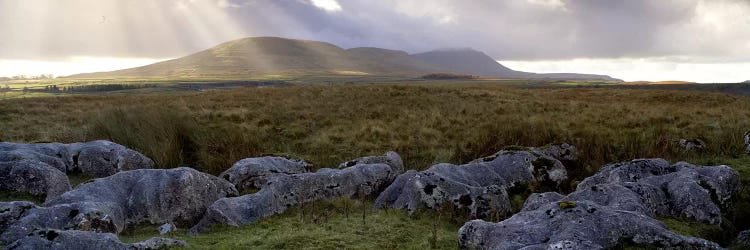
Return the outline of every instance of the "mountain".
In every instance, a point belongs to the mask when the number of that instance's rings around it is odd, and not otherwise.
[[[516,71],[504,66],[489,56],[482,52],[471,49],[456,49],[452,50],[439,50],[412,55],[427,63],[440,66],[440,67],[453,73],[462,73],[476,75],[484,77],[503,78],[538,79],[547,79],[592,80],[619,81],[621,80],[604,75],[565,73],[548,73],[544,74]]]
[[[577,79],[617,80],[606,76],[575,74],[538,74],[515,71],[500,64],[482,52],[471,50],[442,50],[410,55],[403,51],[367,47],[346,49],[324,42],[273,37],[252,37],[226,42],[212,48],[184,57],[135,68],[108,72],[88,73],[69,76],[71,78],[112,78],[187,77],[241,77],[271,75],[318,75],[323,74],[346,75],[373,75],[418,76],[431,73],[461,73],[496,78],[554,78]]]
[[[654,82],[650,81],[633,81],[631,82],[623,82],[620,84],[629,85],[675,85],[694,84],[698,84],[694,82],[680,81],[658,81]]]

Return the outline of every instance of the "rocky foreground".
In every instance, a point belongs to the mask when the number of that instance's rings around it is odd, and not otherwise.
[[[642,159],[604,166],[598,172],[579,183],[575,191],[566,195],[555,192],[531,194],[516,215],[510,197],[528,186],[558,191],[569,182],[567,163],[575,160],[577,153],[575,146],[564,144],[537,148],[513,147],[462,165],[438,164],[424,171],[406,171],[400,156],[394,152],[351,160],[335,168],[323,168],[310,173],[312,166],[304,161],[272,156],[243,159],[217,177],[186,167],[171,169],[153,169],[154,163],[147,157],[121,145],[105,141],[64,144],[53,143],[37,144],[0,143],[0,191],[28,194],[44,198],[45,202],[39,205],[26,201],[0,202],[0,244],[7,249],[153,249],[186,245],[181,241],[159,237],[133,244],[122,243],[117,237],[125,228],[144,224],[163,225],[161,229],[167,231],[174,227],[189,228],[191,233],[202,233],[219,224],[236,226],[253,223],[272,215],[283,213],[290,207],[319,200],[330,200],[342,197],[377,197],[375,206],[408,210],[410,214],[420,209],[439,209],[446,204],[465,210],[472,218],[507,217],[499,223],[477,220],[469,221],[460,229],[458,237],[460,247],[468,249],[605,249],[626,245],[673,249],[722,249],[719,244],[703,239],[683,236],[670,231],[655,218],[662,216],[678,217],[708,224],[721,224],[723,212],[730,208],[733,195],[739,190],[739,173],[728,166],[699,166],[683,162],[672,164],[662,159]],[[72,189],[67,174],[74,173],[98,177]],[[748,246],[748,232],[742,232],[736,241],[737,246]]]

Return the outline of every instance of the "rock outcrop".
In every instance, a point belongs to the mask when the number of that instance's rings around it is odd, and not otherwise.
[[[566,203],[562,206],[556,202],[547,204],[534,210],[521,212],[500,223],[494,223],[477,220],[466,223],[459,231],[459,245],[465,249],[586,249],[611,249],[621,244],[626,244],[655,246],[668,249],[722,249],[718,244],[706,240],[678,235],[668,230],[664,224],[644,214],[602,206],[590,201],[578,201]]]
[[[744,136],[744,140],[745,148],[747,154],[750,154],[750,132],[746,132]]]
[[[720,245],[701,239],[681,236],[669,231],[665,225],[654,218],[658,216],[672,216],[692,219],[700,222],[714,224],[721,223],[721,208],[728,207],[731,196],[739,190],[739,173],[727,166],[703,167],[683,162],[672,165],[661,159],[643,159],[604,166],[597,174],[586,179],[578,185],[576,191],[566,196],[555,193],[534,194],[528,198],[521,212],[500,223],[491,223],[477,220],[466,223],[459,232],[459,242],[462,247],[473,249],[517,249],[526,247],[538,249],[565,247],[571,249],[605,249],[624,244],[684,249],[720,249]]]
[[[252,223],[269,216],[282,213],[290,207],[318,200],[328,200],[343,197],[368,196],[376,194],[388,185],[400,174],[404,167],[401,158],[396,153],[390,152],[384,157],[361,158],[355,165],[342,169],[331,169],[323,168],[314,173],[306,173],[290,175],[281,174],[272,176],[268,180],[267,184],[259,192],[238,197],[224,198],[220,199],[209,207],[204,218],[194,227],[189,232],[194,233],[202,232],[217,224],[225,224],[235,226]]]
[[[130,244],[121,242],[116,235],[109,233],[99,233],[86,231],[68,230],[38,230],[33,232],[21,239],[7,246],[5,250],[20,250],[27,249],[31,250],[40,249],[63,250],[99,250],[103,249],[114,250],[135,250],[158,249],[163,249],[171,247],[186,246],[186,242],[177,240],[164,238],[154,238],[141,242]]]
[[[695,138],[697,139],[682,139],[678,140],[678,146],[682,149],[686,151],[701,150],[705,149],[706,148],[706,144],[703,140],[699,139]]]
[[[8,143],[4,142],[0,143],[0,162],[15,162],[21,160],[35,160],[46,164],[59,170],[64,173],[75,173],[79,172],[85,175],[93,177],[103,177],[108,176],[120,171],[148,168],[153,168],[154,162],[147,157],[137,152],[115,143],[107,141],[99,141],[67,144],[55,143],[24,144],[20,143]]]
[[[10,243],[37,229],[60,229],[120,233],[126,226],[142,223],[160,224],[169,223],[189,227],[199,221],[208,206],[218,199],[228,196],[236,196],[238,193],[232,184],[220,178],[185,167],[174,169],[144,169],[121,172],[111,176],[94,180],[80,185],[75,189],[45,203],[43,207],[32,208],[6,231],[0,235],[0,242]]]
[[[229,169],[219,175],[226,180],[234,184],[238,191],[242,192],[246,190],[259,189],[266,185],[268,178],[274,175],[279,174],[287,175],[304,173],[308,172],[312,165],[303,161],[274,156],[268,156],[256,158],[248,158],[241,160],[236,163]]]
[[[53,167],[45,163],[35,160],[22,159],[10,162],[0,162],[0,191],[22,193],[30,194],[36,196],[43,197],[48,200],[58,196],[70,190],[71,186],[67,177],[64,173]]]
[[[405,208],[411,213],[420,208],[436,209],[447,203],[451,203],[459,209],[468,209],[473,217],[486,217],[492,215],[506,216],[512,213],[512,209],[509,192],[512,188],[519,187],[533,183],[543,186],[549,186],[554,189],[567,180],[567,170],[557,158],[573,158],[575,154],[575,149],[570,146],[547,147],[549,151],[537,148],[516,148],[500,151],[493,155],[479,159],[463,165],[456,165],[444,163],[435,165],[422,172],[408,171],[397,178],[376,200],[376,207],[387,207],[399,209]]]
[[[24,216],[29,209],[36,207],[32,202],[24,201],[16,201],[12,202],[0,202],[0,232],[5,232],[9,225],[13,224],[19,219]]]
[[[740,232],[735,240],[733,241],[732,246],[733,249],[750,249],[750,230],[746,230]]]

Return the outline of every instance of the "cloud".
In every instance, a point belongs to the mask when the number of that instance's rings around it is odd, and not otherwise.
[[[311,0],[312,4],[317,7],[327,11],[334,12],[340,11],[343,9],[342,8],[339,3],[335,0]]]
[[[276,36],[327,41],[345,47],[373,46],[417,52],[449,47],[473,47],[501,60],[557,60],[579,58],[625,58],[688,57],[706,62],[750,61],[750,0],[617,0],[611,1],[589,0],[485,0],[467,1],[445,0],[288,0],[183,0],[175,1],[153,0],[64,0],[0,0],[0,31],[5,39],[0,39],[0,59],[48,58],[78,56],[135,57],[159,58],[180,56],[210,47],[224,41],[249,36]],[[102,16],[106,16],[107,23],[101,24]]]

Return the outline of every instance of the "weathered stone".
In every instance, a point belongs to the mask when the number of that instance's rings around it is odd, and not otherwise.
[[[220,198],[228,196],[236,196],[237,192],[232,184],[217,177],[184,167],[175,169],[146,169],[121,172],[111,176],[94,180],[80,185],[75,189],[45,203],[45,206],[32,209],[8,230],[0,235],[0,242],[9,243],[28,233],[38,229],[70,229],[90,231],[119,233],[127,226],[146,222],[153,224],[172,223],[189,227],[196,223],[203,215],[207,207]]]
[[[741,232],[740,232],[737,237],[732,244],[732,249],[750,249],[750,230],[746,230]]]
[[[452,203],[459,208],[467,208],[473,217],[485,217],[493,214],[498,215],[508,215],[512,212],[512,208],[508,191],[512,188],[532,183],[555,188],[567,179],[567,171],[560,161],[536,148],[523,148],[516,150],[503,150],[491,156],[485,157],[460,166],[445,163],[435,165],[425,171],[417,172],[410,171],[400,177],[377,198],[376,207],[405,208],[411,213],[421,208],[438,209],[445,203]]]
[[[60,204],[69,204],[85,202],[94,202],[98,203],[109,202],[114,203],[121,207],[126,216],[126,224],[136,224],[146,221],[153,224],[171,222],[181,225],[191,225],[198,221],[208,205],[221,198],[238,194],[235,188],[229,183],[217,177],[197,171],[191,168],[182,167],[174,169],[144,169],[121,172],[112,176],[98,179],[85,183],[53,200],[47,202],[44,206],[52,206]]]
[[[161,225],[158,230],[160,235],[164,235],[175,231],[177,229],[175,225],[171,223],[166,223],[162,225]]]
[[[662,159],[640,159],[631,161],[604,166],[597,174],[583,180],[569,197],[595,201],[600,201],[599,204],[645,213],[650,215],[675,216],[690,218],[703,223],[717,224],[721,223],[721,208],[727,206],[731,196],[739,190],[739,172],[727,166],[704,167],[682,162],[672,165]]]
[[[73,171],[79,171],[86,175],[94,177],[103,177],[111,175],[121,171],[125,171],[139,169],[146,169],[154,167],[154,162],[149,158],[135,151],[118,144],[112,142],[99,140],[85,143],[74,143],[68,145],[73,155],[74,168]]]
[[[659,247],[669,249],[722,249],[718,244],[702,239],[682,236],[669,231],[664,224],[650,217],[640,213],[616,209],[606,206],[602,206],[590,201],[575,201],[575,206],[562,208],[557,202],[549,203],[534,210],[521,212],[500,223],[494,223],[477,220],[467,222],[459,231],[459,245],[466,249],[612,249],[621,244],[628,244]]]
[[[65,192],[71,190],[71,186],[67,177],[64,173],[53,167],[41,161],[24,159],[8,162],[0,162],[0,191],[11,192],[19,192],[26,193],[37,196],[44,197],[48,200],[58,196]]]
[[[41,229],[79,230],[97,232],[107,232],[116,233],[125,227],[124,212],[117,204],[111,203],[84,203],[64,204],[48,207],[35,207],[28,210],[25,215],[9,226],[7,230],[0,233],[0,243],[8,244],[24,237],[28,234]]]
[[[0,202],[0,232],[4,232],[8,227],[10,225],[14,223],[19,219],[25,215],[27,211],[35,207],[36,207],[34,203],[26,201],[16,201],[12,202]]]
[[[549,156],[558,160],[562,162],[569,161],[574,161],[578,160],[578,153],[577,148],[573,145],[565,143],[560,144],[554,144],[545,146],[540,148],[536,148],[532,147],[530,149],[535,152]]]
[[[547,192],[543,193],[534,193],[529,196],[526,200],[521,211],[528,211],[535,210],[542,206],[552,202],[556,202],[561,200],[565,197],[559,193],[553,192]]]
[[[0,162],[12,162],[24,159],[29,160],[36,160],[47,164],[65,173],[81,172],[85,175],[96,177],[103,177],[108,176],[120,171],[148,168],[153,168],[154,164],[152,160],[142,154],[115,143],[103,140],[90,142],[66,144],[54,143],[25,144],[0,142]]]
[[[99,233],[86,231],[68,230],[57,230],[50,229],[46,230],[37,230],[13,243],[7,246],[5,250],[19,250],[26,249],[33,250],[40,249],[63,250],[99,250],[103,249],[114,250],[135,250],[158,249],[181,246],[187,246],[184,241],[162,238],[153,238],[145,241],[132,244],[123,243],[118,239],[116,235],[109,233]]]
[[[403,164],[397,154],[389,153],[387,158],[369,161],[365,164],[359,163],[353,166],[342,169],[321,169],[314,173],[306,173],[290,175],[273,175],[259,192],[238,197],[220,199],[209,207],[205,216],[200,223],[191,229],[191,233],[202,232],[217,224],[225,224],[235,226],[252,223],[269,216],[282,213],[290,207],[318,200],[328,200],[342,197],[369,196],[377,193],[393,181],[403,168]]]
[[[750,131],[745,133],[744,138],[745,149],[747,154],[750,154]]]
[[[482,221],[473,221],[464,225],[460,231],[460,245],[465,248],[490,249],[553,249],[563,246],[573,249],[606,249],[615,247],[619,244],[631,244],[652,247],[688,249],[720,249],[720,245],[701,239],[680,236],[669,231],[666,226],[656,220],[655,216],[675,216],[713,224],[721,223],[721,207],[727,206],[732,195],[739,190],[739,173],[726,166],[704,167],[682,162],[672,165],[662,159],[641,159],[603,166],[598,173],[582,181],[574,192],[566,196],[555,193],[532,194],[527,200],[521,212],[500,223],[489,223]]]
[[[702,150],[706,148],[706,144],[703,140],[699,139],[695,138],[697,139],[682,139],[678,140],[678,146],[682,149],[687,151],[698,150]]]
[[[400,156],[396,152],[390,151],[384,155],[376,156],[368,156],[362,157],[342,163],[338,166],[341,169],[361,164],[375,164],[382,163],[390,165],[392,168],[400,173],[404,171],[404,167],[403,162]]]
[[[267,156],[256,158],[248,158],[241,160],[236,163],[229,169],[219,175],[226,180],[234,184],[237,189],[241,192],[246,190],[259,189],[265,185],[269,177],[276,174],[286,174],[284,175],[306,173],[312,165],[303,161],[288,159],[283,157]]]

